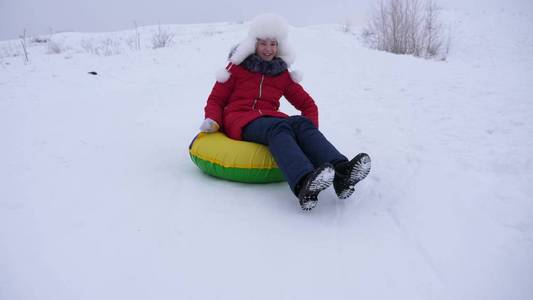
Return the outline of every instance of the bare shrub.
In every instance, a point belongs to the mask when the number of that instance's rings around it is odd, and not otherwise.
[[[23,33],[20,37],[20,43],[24,53],[25,59],[25,64],[29,63],[30,62],[29,60],[27,48],[27,42],[26,33],[26,29],[24,29]]]
[[[381,50],[397,54],[408,54],[420,57],[445,59],[447,55],[449,47],[449,36],[445,37],[443,26],[439,19],[439,15],[440,9],[433,0],[426,0],[425,4],[418,0],[381,0],[374,10],[367,26],[363,29],[362,36],[363,40],[371,47]]]
[[[0,46],[0,59],[5,59],[3,58],[7,57],[11,56],[11,52],[8,50],[6,46],[2,46],[1,48]]]
[[[16,43],[14,42],[8,41],[0,47],[0,57],[4,58],[11,57],[18,57],[22,55],[23,53],[22,47],[21,47],[20,43]]]
[[[128,46],[130,50],[138,51],[140,49],[137,49],[137,42],[135,37],[133,36],[129,36],[125,41]]]
[[[120,46],[120,42],[117,41],[111,38],[106,38],[108,39],[103,40],[95,46],[94,40],[81,40],[81,47],[87,52],[95,55],[102,56],[108,56],[117,55],[121,53]]]
[[[152,48],[154,49],[167,47],[171,44],[174,37],[174,34],[166,30],[162,30],[160,25],[158,25],[158,32],[153,35],[152,40]]]
[[[136,22],[134,20],[135,34],[135,48],[137,51],[141,50],[140,35],[139,31],[138,30],[138,26]]]
[[[59,54],[63,52],[65,50],[62,44],[50,38],[47,44],[47,53],[50,54]]]
[[[47,43],[51,40],[47,37],[44,37],[38,36],[36,37],[32,37],[31,41],[32,43],[43,44]]]
[[[128,38],[126,40],[127,45],[128,45],[131,50],[140,51],[141,49],[140,34],[138,30],[138,26],[136,22],[134,20],[135,35]]]
[[[93,47],[93,42],[90,40],[85,40],[85,39],[81,41],[81,47],[88,53],[95,54],[94,45]]]
[[[96,54],[99,55],[108,56],[120,54],[120,42],[117,41],[110,38],[106,38],[108,39],[103,40],[100,45],[96,48]]]
[[[220,30],[217,30],[216,27],[214,27],[210,25],[206,30],[202,31],[202,35],[209,37],[210,37],[224,33]]]

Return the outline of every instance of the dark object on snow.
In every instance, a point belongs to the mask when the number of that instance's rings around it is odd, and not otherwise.
[[[335,177],[333,183],[335,191],[337,195],[340,199],[345,199],[349,197],[354,191],[354,187],[357,183],[365,178],[369,174],[371,166],[371,160],[368,154],[364,153],[361,153],[356,156],[350,161],[337,164],[335,167]]]
[[[329,163],[326,163],[321,166],[317,168],[304,178],[299,188],[298,195],[299,201],[302,209],[308,211],[312,209],[317,205],[318,201],[318,194],[327,188],[332,184],[335,173],[333,166]]]
[[[90,71],[90,72],[87,73],[93,75],[98,75],[98,73],[94,71]]]

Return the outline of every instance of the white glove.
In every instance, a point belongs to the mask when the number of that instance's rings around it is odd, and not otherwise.
[[[203,132],[209,132],[209,133],[218,131],[220,127],[219,128],[219,124],[215,121],[209,118],[206,118],[202,123],[200,127],[200,130]]]

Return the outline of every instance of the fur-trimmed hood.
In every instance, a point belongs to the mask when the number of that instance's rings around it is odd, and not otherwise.
[[[247,37],[238,44],[232,49],[228,58],[230,63],[227,68],[217,72],[217,81],[224,82],[228,80],[231,75],[231,68],[232,64],[239,65],[253,54],[255,53],[257,39],[275,39],[278,43],[278,52],[276,56],[277,57],[284,61],[289,69],[294,62],[294,56],[288,41],[289,26],[285,19],[277,15],[271,14],[264,14],[256,17],[252,20]],[[301,74],[293,72],[290,72],[292,79],[298,83],[301,79]]]
[[[276,76],[287,70],[288,66],[282,59],[278,57],[274,57],[271,61],[264,60],[256,54],[252,54],[245,59],[240,65],[241,66],[250,71],[264,74],[268,76]]]

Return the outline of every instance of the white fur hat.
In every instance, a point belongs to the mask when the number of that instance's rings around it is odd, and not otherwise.
[[[272,14],[263,14],[255,17],[252,21],[249,28],[248,36],[238,44],[229,60],[235,64],[239,64],[251,54],[255,53],[257,39],[276,39],[278,43],[278,52],[277,56],[284,60],[289,67],[294,62],[294,58],[291,50],[288,44],[288,23],[280,16]]]
[[[287,65],[289,68],[294,62],[294,58],[292,50],[288,43],[289,26],[285,19],[275,14],[263,14],[257,16],[251,21],[247,37],[238,44],[230,53],[229,61],[233,64],[237,65],[243,62],[247,57],[255,52],[257,39],[275,39],[278,43],[278,51],[277,56],[281,58]],[[226,69],[220,70],[217,74],[217,81],[222,82],[227,81],[231,75],[230,72],[231,65]],[[301,75],[291,71],[291,76],[294,81],[299,82],[301,79]]]

